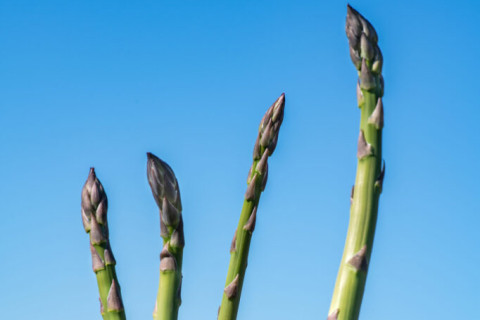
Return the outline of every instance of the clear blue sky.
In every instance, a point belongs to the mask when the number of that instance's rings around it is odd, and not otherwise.
[[[108,195],[111,239],[128,319],[150,319],[156,294],[161,243],[158,212],[146,180],[146,154],[149,150],[169,163],[176,173],[182,190],[186,239],[181,320],[214,319],[221,299],[229,258],[228,248],[239,217],[258,124],[264,112],[283,91],[286,95],[285,117],[276,152],[270,160],[269,182],[260,204],[238,319],[326,319],[348,225],[350,189],[355,177],[359,114],[355,97],[356,73],[350,60],[344,28],[346,1],[5,1],[0,1],[0,211],[0,319],[100,319],[96,282],[92,270],[87,236],[83,230],[80,214],[80,192],[91,165],[95,167]],[[480,319],[479,299],[480,151],[479,37],[480,5],[477,1],[358,1],[351,2],[377,29],[384,56],[385,97],[384,156],[387,166],[375,241],[361,316],[363,320],[438,319]]]

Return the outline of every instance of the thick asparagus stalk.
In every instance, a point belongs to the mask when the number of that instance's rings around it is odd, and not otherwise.
[[[90,234],[90,248],[92,256],[92,267],[96,275],[100,296],[101,313],[104,320],[122,320],[126,319],[122,302],[120,288],[115,270],[115,261],[110,245],[107,218],[107,210],[108,204],[107,197],[102,185],[95,175],[94,168],[91,168],[86,182],[82,190],[82,194],[81,209],[83,225],[86,232]]]
[[[378,202],[382,187],[385,167],[381,167],[382,156],[381,143],[383,123],[383,78],[381,74],[383,60],[381,52],[377,44],[377,35],[371,24],[349,5],[347,9],[346,32],[349,42],[351,59],[358,71],[359,79],[357,86],[358,105],[361,110],[360,130],[359,135],[357,156],[358,160],[357,171],[350,212],[350,221],[343,255],[334,291],[328,318],[330,320],[353,320],[358,318],[366,280],[368,263],[372,250],[378,207]]]
[[[179,307],[181,303],[182,261],[183,256],[184,240],[182,212],[182,208],[178,183],[173,171],[170,166],[151,153],[147,153],[148,160],[147,165],[147,177],[155,200],[160,210],[160,233],[163,240],[163,248],[160,255],[160,276],[159,287],[153,315],[154,320],[172,320],[177,319]]]
[[[277,142],[280,127],[283,119],[285,102],[285,96],[283,93],[272,105],[265,114],[259,126],[259,133],[255,145],[253,155],[253,163],[250,169],[247,180],[247,188],[238,226],[233,238],[230,249],[231,257],[223,296],[218,316],[218,320],[232,320],[236,319],[244,277],[247,265],[247,261],[250,243],[256,220],[257,207],[259,202],[261,193],[264,189],[267,181],[268,173],[268,157],[274,152]]]

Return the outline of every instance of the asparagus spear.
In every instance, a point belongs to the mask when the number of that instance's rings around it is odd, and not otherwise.
[[[90,248],[92,256],[92,267],[96,275],[100,296],[101,313],[104,320],[124,320],[126,319],[119,285],[115,270],[115,261],[110,244],[107,219],[107,210],[108,204],[107,197],[102,185],[96,176],[94,168],[91,168],[86,182],[82,190],[81,203],[81,210],[83,225],[86,231],[90,236]]]
[[[160,233],[163,240],[163,248],[160,255],[160,279],[157,297],[153,315],[154,320],[173,320],[178,318],[178,310],[181,303],[182,261],[184,244],[184,240],[182,212],[182,208],[178,183],[174,173],[170,166],[151,153],[147,153],[147,175],[153,196],[160,210]]]
[[[381,52],[377,44],[377,36],[376,32],[370,23],[352,7],[347,6],[346,33],[349,41],[350,55],[359,75],[357,90],[358,105],[361,110],[360,130],[359,135],[357,156],[358,160],[356,177],[350,213],[350,221],[343,255],[328,316],[328,320],[353,320],[358,318],[366,280],[368,263],[371,255],[378,209],[378,201],[382,188],[385,166],[381,167],[382,156],[381,149],[381,143],[383,123],[383,78],[381,74],[383,60]]]
[[[247,180],[247,188],[238,226],[233,238],[230,249],[231,257],[226,281],[226,285],[218,315],[218,320],[232,320],[236,319],[243,282],[245,274],[250,243],[255,224],[257,209],[261,193],[264,189],[267,181],[268,173],[268,158],[274,152],[277,142],[280,127],[283,119],[285,102],[285,96],[283,93],[272,105],[267,111],[260,124],[258,136],[255,145],[253,155],[253,163],[250,169]]]

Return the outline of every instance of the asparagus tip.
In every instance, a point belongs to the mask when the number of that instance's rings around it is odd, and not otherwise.
[[[182,210],[180,198],[180,193],[177,180],[173,171],[169,165],[151,153],[147,153],[148,160],[147,163],[147,176],[151,189],[153,195],[158,207],[162,211],[168,211],[163,213],[164,217],[164,223],[169,227],[171,222],[176,225],[178,221],[178,213]],[[169,208],[164,208],[164,197],[169,201]],[[174,218],[173,221],[167,221],[169,217]]]
[[[81,211],[83,224],[86,232],[91,232],[97,222],[101,224],[106,224],[106,215],[108,204],[107,196],[100,181],[96,176],[94,168],[91,166],[88,177],[82,189],[81,196]]]

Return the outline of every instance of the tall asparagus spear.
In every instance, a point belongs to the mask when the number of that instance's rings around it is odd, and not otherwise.
[[[378,209],[378,202],[382,187],[385,167],[381,167],[382,156],[381,143],[383,123],[383,78],[381,74],[383,60],[381,52],[377,44],[377,36],[376,32],[370,23],[352,7],[347,6],[346,33],[349,41],[350,55],[359,75],[357,90],[358,105],[361,110],[360,130],[359,135],[357,156],[358,160],[357,171],[350,212],[350,221],[343,255],[337,279],[329,312],[328,320],[354,320],[358,319],[367,273],[368,262],[371,255]]]
[[[182,208],[178,183],[174,173],[170,166],[151,153],[147,153],[147,175],[153,196],[160,210],[160,233],[163,240],[163,248],[160,255],[160,276],[159,287],[153,315],[154,320],[176,320],[178,316],[178,310],[181,303],[182,261],[183,256],[184,240],[182,212]]]
[[[257,209],[261,193],[264,189],[267,181],[268,173],[268,158],[274,152],[277,142],[280,127],[283,119],[285,102],[285,96],[283,93],[272,105],[267,111],[262,120],[259,127],[259,133],[255,145],[253,153],[253,163],[250,169],[247,180],[247,188],[238,226],[233,238],[230,249],[231,257],[223,296],[218,316],[218,320],[232,320],[236,319],[245,272],[246,271],[249,248],[252,235],[255,225]]]
[[[91,168],[86,182],[82,190],[81,203],[81,210],[83,225],[86,232],[90,234],[90,248],[92,256],[92,267],[96,275],[100,296],[101,313],[104,320],[124,320],[126,319],[119,285],[115,270],[115,260],[110,245],[107,218],[107,210],[108,204],[107,197],[102,185],[96,176],[94,168]]]

